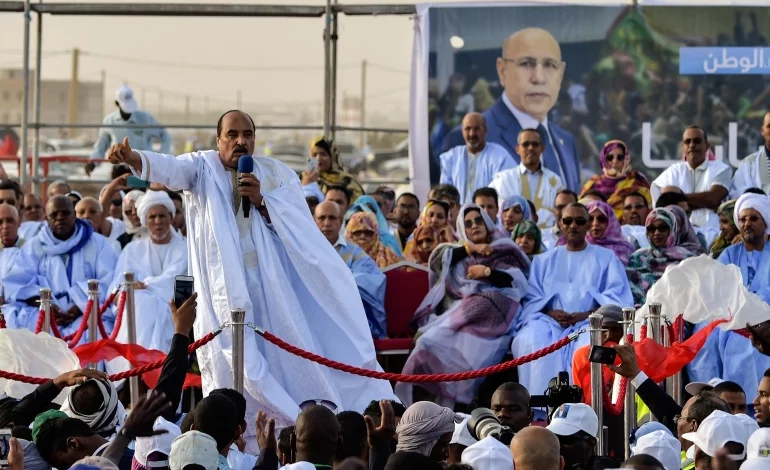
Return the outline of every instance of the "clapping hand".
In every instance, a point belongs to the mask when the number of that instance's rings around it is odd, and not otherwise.
[[[367,428],[368,443],[370,447],[382,447],[389,446],[395,434],[396,427],[395,422],[395,414],[390,400],[380,400],[381,422],[380,426],[375,428],[373,418],[369,416],[364,416]]]
[[[258,444],[260,451],[267,449],[271,449],[277,453],[277,443],[275,435],[275,421],[272,417],[268,420],[266,412],[260,410],[257,415],[256,422],[257,436]]]

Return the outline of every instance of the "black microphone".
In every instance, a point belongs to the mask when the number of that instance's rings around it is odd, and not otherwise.
[[[244,155],[239,158],[238,165],[238,173],[241,174],[252,173],[254,164],[252,156],[248,155]],[[249,218],[250,208],[251,203],[248,197],[244,196],[242,198],[242,205],[244,213],[245,218]]]

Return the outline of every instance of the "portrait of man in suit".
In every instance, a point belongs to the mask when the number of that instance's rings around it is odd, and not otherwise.
[[[518,134],[523,128],[537,129],[544,144],[543,165],[561,177],[567,187],[574,191],[580,191],[580,170],[576,143],[572,135],[548,119],[548,113],[555,106],[561,87],[566,65],[562,58],[560,46],[551,33],[541,28],[525,28],[514,33],[505,40],[502,49],[502,56],[497,59],[496,64],[499,80],[505,91],[484,114],[487,124],[487,141],[503,145],[519,164],[521,159],[516,152]],[[450,132],[443,141],[442,152],[464,144],[461,131],[458,127]]]

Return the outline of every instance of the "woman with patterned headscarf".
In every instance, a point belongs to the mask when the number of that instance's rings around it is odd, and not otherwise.
[[[427,267],[430,256],[440,242],[440,231],[431,225],[419,225],[413,233],[413,249],[406,251],[405,249],[404,259]]]
[[[621,262],[626,265],[633,251],[633,247],[623,236],[618,219],[613,210],[608,204],[602,201],[593,201],[587,204],[587,208],[589,215],[589,228],[586,237],[586,241],[591,244],[601,246],[614,252]],[[566,239],[562,237],[556,245],[566,245]]]
[[[584,186],[581,192],[581,196],[591,190],[599,192],[606,198],[607,202],[614,210],[617,218],[622,216],[624,200],[627,195],[637,192],[643,195],[647,201],[651,201],[651,196],[649,191],[650,183],[642,173],[632,169],[630,156],[627,145],[619,140],[609,140],[602,148],[600,155],[602,174],[593,176]]]
[[[721,204],[717,210],[717,213],[719,217],[720,233],[710,247],[710,256],[715,259],[719,257],[724,250],[740,239],[740,233],[734,222],[734,211],[737,200],[730,200]]]
[[[531,209],[528,201],[522,195],[514,195],[506,198],[500,206],[498,216],[498,227],[507,234],[511,234],[512,231],[517,224],[523,221],[532,221]]]
[[[385,216],[382,212],[376,200],[372,197],[368,195],[364,195],[356,199],[345,214],[343,220],[343,227],[347,226],[351,218],[355,213],[364,212],[372,214],[376,220],[379,233],[379,242],[393,250],[396,255],[401,256],[402,252],[398,241],[394,235],[389,232],[389,227],[388,222]]]
[[[438,233],[437,244],[454,242],[458,239],[449,223],[450,213],[450,206],[446,202],[435,199],[429,199],[422,211],[418,223],[418,228],[424,226],[432,226]],[[404,249],[404,255],[406,259],[414,258],[417,247],[415,240],[416,230],[410,237]]]
[[[346,227],[346,238],[355,243],[369,255],[376,263],[379,268],[383,268],[396,263],[400,261],[399,256],[389,247],[380,242],[377,219],[374,214],[367,212],[358,212],[352,215]]]
[[[543,252],[543,248],[541,232],[535,223],[525,220],[516,225],[512,232],[511,237],[527,256],[532,260],[534,256]]]
[[[332,140],[323,137],[319,137],[313,142],[311,147],[310,158],[317,160],[317,169],[304,172],[302,176],[302,185],[307,186],[316,183],[320,187],[321,191],[325,194],[329,186],[338,186],[345,187],[351,195],[350,200],[354,201],[364,194],[363,188],[353,175],[345,171],[338,151]]]
[[[404,367],[404,374],[446,373],[473,370],[499,363],[511,343],[510,328],[527,288],[530,261],[517,245],[494,225],[488,213],[475,204],[465,204],[458,215],[457,230],[461,243],[444,243],[435,250],[429,260],[432,287],[415,313],[413,322],[419,329],[415,346]],[[420,384],[422,391],[436,396],[442,405],[452,407],[457,403],[471,404],[480,380],[468,380],[459,382]],[[405,405],[412,403],[419,393],[411,384],[398,383],[395,388],[396,393]]]
[[[645,224],[650,247],[639,249],[631,255],[626,270],[636,305],[644,305],[646,298],[646,293],[663,274],[668,266],[679,262],[690,257],[697,256],[698,252],[692,251],[696,246],[704,251],[698,242],[695,247],[691,241],[686,241],[682,245],[682,240],[688,240],[687,236],[680,240],[680,234],[687,231],[687,227],[682,228],[678,223],[678,219],[672,210],[675,206],[654,209],[646,219]]]

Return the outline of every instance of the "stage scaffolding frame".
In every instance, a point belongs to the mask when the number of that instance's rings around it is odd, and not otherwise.
[[[368,5],[349,4],[345,5],[338,4],[336,0],[326,0],[326,6],[296,5],[175,3],[150,3],[146,4],[124,3],[51,3],[26,1],[0,1],[0,13],[22,13],[24,18],[23,78],[24,82],[21,143],[22,151],[19,169],[20,184],[25,188],[31,178],[33,192],[40,195],[39,154],[39,134],[41,128],[59,126],[53,123],[40,123],[43,15],[74,16],[134,16],[211,17],[248,17],[325,18],[323,39],[324,43],[324,135],[333,136],[336,130],[343,130],[336,123],[337,21],[339,13],[351,16],[411,15],[416,13],[415,5],[376,4]],[[30,122],[30,32],[33,13],[37,15],[36,45],[34,122]],[[28,178],[29,131],[30,125],[34,131],[34,140],[32,160],[32,174]]]

